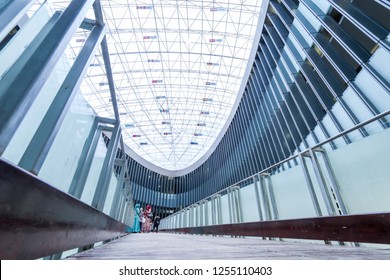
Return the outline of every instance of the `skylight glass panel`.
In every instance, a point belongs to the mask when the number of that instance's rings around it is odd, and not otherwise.
[[[258,22],[262,0],[190,1],[178,1],[101,0],[104,18],[108,28],[107,39],[124,140],[126,145],[144,159],[162,168],[173,171],[187,168],[201,158],[211,147],[220,133],[231,113],[242,83]],[[100,50],[92,61],[80,89],[85,98],[100,116],[114,118],[110,93],[108,88],[102,56]],[[73,39],[68,57],[72,60],[84,42],[85,34],[81,32]],[[50,11],[63,10],[70,1],[48,0],[47,5]],[[93,19],[93,11],[89,11],[88,16]]]

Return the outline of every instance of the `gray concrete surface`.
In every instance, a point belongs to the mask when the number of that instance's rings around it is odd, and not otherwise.
[[[275,260],[379,260],[390,260],[390,249],[381,248],[361,247],[331,245],[319,244],[301,243],[289,241],[269,240],[265,240],[258,238],[244,238],[212,236],[200,236],[179,234],[159,233],[142,233],[138,234],[130,234],[90,250],[68,257],[68,259],[86,259],[95,260],[99,259],[110,260],[132,259],[139,260],[169,260],[173,259],[177,260],[230,259],[252,259]]]

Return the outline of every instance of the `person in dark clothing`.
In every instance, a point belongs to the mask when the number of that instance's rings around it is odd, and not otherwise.
[[[153,220],[153,227],[152,231],[156,231],[154,232],[158,233],[158,229],[160,222],[160,218],[158,214],[156,214]]]

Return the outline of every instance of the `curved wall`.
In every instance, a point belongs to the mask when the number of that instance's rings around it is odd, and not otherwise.
[[[152,203],[156,212],[168,214],[189,205],[242,180],[298,152],[337,134],[390,108],[390,75],[384,70],[390,61],[389,38],[390,23],[384,19],[390,17],[390,11],[376,2],[371,1],[369,6],[365,1],[332,1],[312,0],[296,1],[270,1],[256,55],[241,101],[231,124],[217,147],[207,160],[195,170],[183,176],[173,177],[164,176],[150,170],[129,158],[129,168],[133,185],[134,199],[142,204]],[[365,128],[329,145],[330,151],[368,136],[375,132]],[[389,125],[379,122],[372,127],[375,131],[385,129]],[[289,168],[295,164],[290,162],[282,168]]]

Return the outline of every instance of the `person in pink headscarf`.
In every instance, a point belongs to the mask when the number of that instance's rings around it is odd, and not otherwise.
[[[153,216],[151,205],[148,204],[144,212],[145,223],[143,225],[143,232],[145,232],[147,233],[151,231],[151,224]]]

